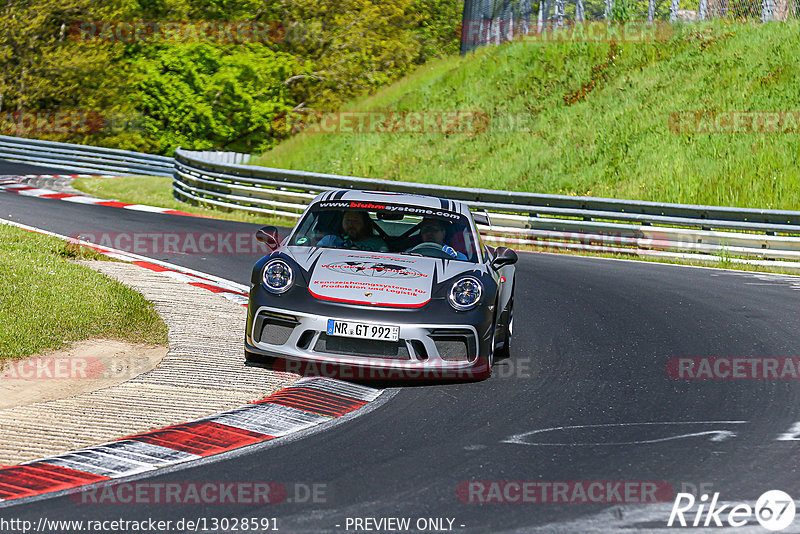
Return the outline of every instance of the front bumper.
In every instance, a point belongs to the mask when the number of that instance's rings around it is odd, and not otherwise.
[[[381,320],[381,313],[364,314],[370,319],[355,318],[347,314],[313,314],[260,305],[256,310],[250,310],[251,317],[246,335],[247,352],[305,362],[330,363],[347,367],[399,371],[398,376],[417,377],[472,378],[486,371],[489,337],[485,331],[488,325],[453,324],[403,323]],[[399,327],[399,340],[395,342],[365,340],[327,335],[327,319],[340,319],[371,323],[395,325]],[[375,374],[379,378],[388,377]]]

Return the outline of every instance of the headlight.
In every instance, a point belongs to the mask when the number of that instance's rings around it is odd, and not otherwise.
[[[273,259],[266,264],[264,268],[262,278],[265,288],[271,292],[278,294],[287,291],[291,286],[293,282],[293,272],[290,266],[282,259]]]
[[[468,310],[474,308],[480,301],[483,289],[479,280],[473,277],[465,277],[455,282],[449,292],[448,299],[452,307],[460,311]]]

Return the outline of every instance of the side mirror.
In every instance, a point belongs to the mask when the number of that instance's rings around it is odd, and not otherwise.
[[[518,257],[515,251],[506,247],[498,247],[495,251],[495,256],[491,262],[491,266],[496,270],[506,265],[510,265],[514,264],[518,261]]]
[[[259,229],[256,233],[256,239],[261,242],[265,244],[269,249],[273,251],[279,247],[279,237],[277,228],[273,226],[266,226]]]

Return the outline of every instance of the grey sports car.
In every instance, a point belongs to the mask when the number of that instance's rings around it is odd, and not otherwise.
[[[283,365],[294,371],[367,379],[479,379],[489,377],[495,356],[508,356],[512,332],[516,253],[506,247],[490,248],[483,244],[467,205],[446,199],[408,194],[340,190],[321,193],[311,203],[289,235],[280,244],[276,227],[263,227],[256,235],[273,251],[255,264],[252,273],[245,343],[246,362],[251,365]],[[479,220],[487,215],[475,214]]]

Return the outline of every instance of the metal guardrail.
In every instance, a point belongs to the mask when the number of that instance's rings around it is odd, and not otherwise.
[[[484,239],[493,244],[507,244],[517,247],[549,248],[710,259],[777,265],[800,272],[800,212],[681,204],[491,190],[345,176],[244,165],[248,155],[219,152],[196,152],[178,149],[174,158],[106,148],[4,136],[0,135],[0,159],[50,165],[80,172],[173,176],[173,195],[179,199],[254,213],[298,218],[315,195],[326,190],[348,188],[430,195],[464,201],[474,212],[487,214],[476,218]]]
[[[40,165],[44,164],[64,169],[86,173],[173,176],[173,158],[130,151],[75,144],[31,139],[0,135],[0,159]]]
[[[490,243],[523,246],[659,255],[687,253],[719,260],[734,256],[772,260],[791,260],[777,262],[780,266],[800,270],[800,251],[800,212],[792,211],[675,204],[640,201],[488,190],[374,179],[211,162],[190,151],[178,149],[176,153],[173,191],[176,198],[255,213],[298,218],[315,194],[326,190],[347,188],[423,194],[463,201],[475,212],[488,212],[490,225],[480,225],[484,238]]]
[[[193,154],[198,157],[206,161],[225,164],[247,164],[250,160],[252,156],[249,154],[235,152],[221,151],[194,151]]]

